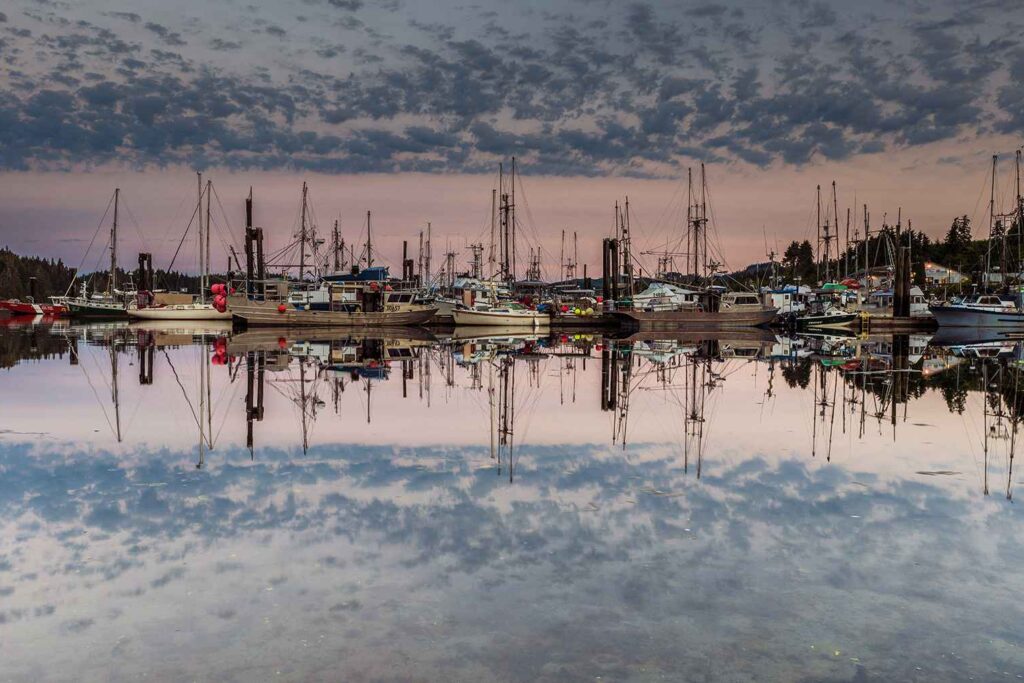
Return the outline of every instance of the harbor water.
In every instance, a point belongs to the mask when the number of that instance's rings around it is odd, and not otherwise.
[[[735,336],[613,339],[583,330],[560,332],[236,332],[216,325],[61,324],[0,327],[0,681],[190,680],[501,681],[1003,681],[1024,679],[1024,515],[1015,497],[1023,469],[1014,460],[1024,406],[1021,344],[1013,339],[933,340],[927,335],[791,338],[760,331]]]

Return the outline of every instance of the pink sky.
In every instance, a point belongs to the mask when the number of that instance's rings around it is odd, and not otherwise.
[[[954,215],[972,215],[978,236],[987,222],[989,151],[980,149],[959,164],[943,163],[944,145],[932,145],[914,150],[862,156],[853,161],[761,170],[738,165],[708,166],[709,187],[722,250],[730,268],[766,260],[766,245],[781,252],[791,239],[815,238],[814,187],[820,183],[826,196],[833,178],[838,182],[841,226],[845,225],[846,208],[868,203],[874,228],[886,213],[893,222],[899,207],[915,227],[940,240]],[[326,175],[212,170],[208,172],[224,204],[238,245],[244,223],[243,199],[251,184],[255,192],[257,224],[266,228],[271,251],[286,244],[297,222],[301,182],[306,179],[320,229],[324,231],[340,216],[344,238],[360,240],[367,208],[373,211],[375,252],[397,271],[402,239],[408,239],[415,253],[418,231],[433,222],[435,265],[449,243],[461,266],[470,256],[464,248],[470,241],[487,241],[492,177],[479,175],[368,174],[362,175]],[[194,207],[195,175],[184,168],[140,172],[104,170],[78,173],[11,172],[0,174],[0,242],[20,253],[60,257],[72,265],[78,265],[115,186],[119,186],[130,216],[122,212],[121,259],[129,268],[142,247],[140,231],[160,268],[167,265]],[[599,276],[600,238],[610,233],[613,202],[629,195],[633,211],[634,251],[658,248],[681,229],[685,204],[685,180],[649,180],[614,177],[576,178],[531,176],[528,167],[521,170],[527,203],[519,197],[519,220],[543,237],[547,277],[553,277],[562,229],[579,233],[580,261],[588,263],[590,275]],[[992,147],[1003,155],[1000,195],[1007,201],[1012,192],[1012,139],[992,139]],[[85,268],[101,264],[102,235]],[[196,267],[191,248],[186,247],[177,266]],[[214,247],[214,265],[225,263],[224,247]],[[521,240],[520,271],[525,267],[527,238]],[[643,258],[653,268],[655,256]],[[223,224],[215,207],[214,222]]]

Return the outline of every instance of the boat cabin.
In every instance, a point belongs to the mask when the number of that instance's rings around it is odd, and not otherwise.
[[[763,304],[771,308],[776,308],[780,314],[797,313],[802,313],[808,310],[817,300],[817,296],[811,288],[805,285],[789,285],[776,289],[768,289],[763,292]]]
[[[894,293],[892,289],[877,290],[869,294],[866,301],[860,308],[866,311],[891,310],[893,305]],[[928,301],[920,287],[913,286],[910,291],[910,316],[929,316]]]
[[[728,292],[722,295],[721,304],[721,309],[760,309],[764,307],[759,296],[753,292]]]
[[[667,283],[659,282],[652,282],[644,291],[632,297],[633,308],[638,310],[651,311],[696,309],[700,304],[702,293],[694,290],[687,289]]]

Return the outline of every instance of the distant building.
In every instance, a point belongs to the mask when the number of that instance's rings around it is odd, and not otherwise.
[[[924,262],[925,278],[927,284],[943,285],[958,284],[962,282],[965,278],[959,271],[931,262]]]

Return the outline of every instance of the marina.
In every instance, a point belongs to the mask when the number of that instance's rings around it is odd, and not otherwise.
[[[1024,408],[1024,2],[1013,0],[849,3],[838,0],[663,2],[440,0],[160,0],[3,0],[0,28],[0,683],[216,682],[487,683],[991,683],[1024,680],[1024,522],[1020,446]]]

